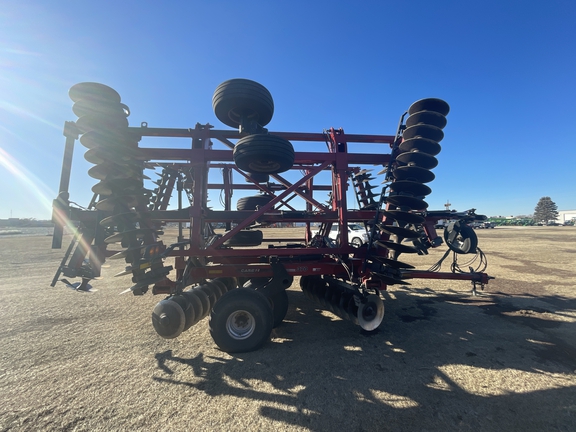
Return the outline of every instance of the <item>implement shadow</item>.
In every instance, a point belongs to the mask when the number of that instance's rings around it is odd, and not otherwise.
[[[569,431],[576,409],[575,356],[542,356],[542,350],[555,350],[562,353],[574,347],[550,331],[566,325],[573,331],[574,322],[562,322],[556,325],[553,314],[574,309],[574,299],[549,298],[555,309],[551,316],[511,315],[510,297],[498,294],[475,297],[447,291],[439,293],[429,289],[417,290],[402,287],[387,294],[387,313],[379,331],[370,336],[362,335],[357,327],[315,307],[301,292],[289,290],[290,308],[285,322],[274,331],[272,341],[259,351],[231,356],[226,354],[183,358],[168,351],[157,354],[159,373],[154,379],[158,382],[195,388],[210,396],[227,396],[257,403],[262,417],[307,430],[439,430],[533,430],[553,428]]]

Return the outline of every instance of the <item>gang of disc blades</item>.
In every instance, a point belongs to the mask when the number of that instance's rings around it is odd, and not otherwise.
[[[427,98],[416,101],[412,104],[407,112],[411,115],[421,111],[434,111],[444,116],[448,114],[450,110],[448,103],[441,99],[435,98]]]
[[[417,253],[418,251],[417,249],[411,246],[405,245],[400,243],[396,243],[391,241],[376,241],[376,243],[380,246],[403,253]]]
[[[392,234],[404,239],[404,238],[411,239],[420,237],[420,233],[416,231],[406,228],[388,225],[383,225],[379,225],[380,229],[390,234]]]
[[[445,116],[439,113],[434,111],[425,110],[423,111],[416,112],[410,116],[406,121],[406,126],[409,127],[418,124],[429,124],[437,127],[442,129],[447,125],[447,120]]]
[[[405,180],[414,181],[422,183],[427,183],[432,181],[435,177],[434,173],[426,169],[420,167],[414,166],[403,166],[395,168],[393,172],[394,177],[398,180]]]
[[[399,207],[408,207],[413,210],[423,210],[427,208],[428,204],[424,200],[417,198],[409,196],[401,195],[391,195],[386,198],[387,203],[390,203]]]
[[[409,139],[419,137],[430,139],[434,141],[439,142],[443,139],[444,135],[442,129],[436,127],[431,125],[421,124],[416,125],[412,126],[405,129],[402,135],[405,140]]]
[[[402,153],[411,151],[416,150],[420,152],[428,154],[431,156],[435,156],[441,152],[441,146],[437,142],[432,140],[420,137],[403,140],[399,147],[399,149]]]
[[[431,188],[419,182],[415,182],[406,180],[401,180],[393,182],[389,185],[390,192],[405,193],[410,194],[414,196],[425,196],[431,194]]]

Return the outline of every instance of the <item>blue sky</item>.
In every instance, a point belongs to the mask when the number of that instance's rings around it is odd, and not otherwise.
[[[571,0],[525,1],[372,1],[339,3],[327,1],[162,1],[70,1],[3,0],[0,14],[0,218],[21,217],[50,218],[50,205],[58,189],[64,144],[63,122],[75,120],[67,93],[72,84],[85,81],[101,82],[115,88],[131,110],[130,124],[136,126],[145,121],[152,127],[192,128],[198,121],[225,128],[212,113],[211,96],[218,83],[237,76],[258,81],[267,87],[275,98],[275,116],[268,126],[271,131],[319,132],[330,127],[342,127],[347,133],[394,134],[399,117],[415,99],[439,96],[452,106],[429,198],[430,209],[441,209],[448,200],[460,211],[473,207],[490,216],[531,214],[540,197],[549,195],[561,210],[576,209],[575,179],[576,155],[576,3]],[[95,180],[86,175],[91,165],[82,158],[84,147],[76,146],[70,191],[72,201],[87,206]],[[154,141],[152,146],[176,145]]]

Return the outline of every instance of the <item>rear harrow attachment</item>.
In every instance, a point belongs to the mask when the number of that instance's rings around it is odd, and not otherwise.
[[[416,101],[402,114],[394,135],[359,135],[332,128],[319,133],[271,132],[266,128],[274,113],[273,97],[265,87],[248,79],[232,79],[217,86],[211,103],[217,118],[232,129],[218,130],[208,123],[186,129],[150,128],[146,122],[136,127],[128,125],[130,111],[116,91],[99,83],[77,83],[69,91],[77,121],[65,123],[66,144],[59,193],[53,205],[54,234],[52,248],[61,248],[65,226],[75,233],[51,284],[61,281],[79,291],[91,291],[90,281],[100,276],[105,259],[124,259],[126,269],[114,276],[131,276],[126,291],[140,296],[148,292],[165,296],[152,311],[152,324],[163,338],[174,338],[210,315],[210,333],[218,347],[227,352],[251,351],[262,346],[269,338],[273,327],[280,325],[288,310],[287,290],[298,276],[304,295],[338,316],[360,326],[364,332],[376,332],[385,317],[381,293],[391,285],[409,285],[414,278],[468,280],[475,287],[487,285],[486,259],[479,247],[476,235],[469,223],[487,218],[472,211],[429,211],[426,200],[437,164],[449,110],[447,102],[432,98]],[[87,149],[83,157],[94,166],[87,173],[98,182],[92,187],[93,197],[86,209],[73,206],[68,193],[72,157],[76,141]],[[426,271],[402,261],[402,254],[424,254],[443,245],[448,247],[441,261]],[[302,227],[299,237],[266,239],[262,228],[288,225]],[[349,236],[348,223],[364,225],[366,242]],[[149,145],[158,136],[184,145],[158,149]],[[162,239],[168,223],[178,227],[178,236],[165,245]],[[359,144],[376,148],[372,153],[356,153],[352,147]],[[438,271],[451,252],[454,257],[448,273]],[[441,237],[435,227],[439,220],[451,220]],[[472,258],[467,265],[458,266],[457,257],[469,253]],[[348,189],[356,199],[349,205]],[[233,203],[233,193],[243,195]],[[81,278],[81,283],[62,278]]]

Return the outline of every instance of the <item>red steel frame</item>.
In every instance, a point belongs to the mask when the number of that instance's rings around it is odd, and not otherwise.
[[[270,259],[277,257],[291,276],[332,275],[349,279],[349,270],[360,281],[382,290],[386,288],[386,284],[371,279],[370,268],[363,265],[367,255],[388,257],[388,250],[384,248],[356,248],[348,244],[347,225],[349,221],[374,221],[378,210],[350,210],[346,199],[350,175],[359,171],[360,166],[375,165],[388,166],[392,154],[382,151],[367,153],[349,153],[348,143],[384,144],[392,148],[396,137],[389,135],[369,135],[345,134],[343,130],[330,129],[324,133],[270,132],[294,143],[303,142],[316,142],[328,146],[327,152],[296,151],[293,169],[303,170],[305,174],[293,182],[278,174],[271,175],[277,185],[273,188],[250,181],[247,175],[236,167],[233,160],[233,141],[244,136],[235,130],[214,130],[210,124],[198,125],[193,129],[150,128],[144,124],[140,127],[128,127],[130,133],[140,138],[159,137],[192,139],[191,148],[157,148],[139,147],[137,160],[167,164],[176,169],[193,168],[202,175],[196,175],[191,194],[194,198],[194,204],[185,209],[167,210],[167,201],[161,210],[150,211],[150,218],[157,221],[191,223],[187,248],[176,248],[167,255],[175,257],[177,278],[182,278],[186,257],[195,257],[208,265],[189,268],[187,278],[191,284],[222,276],[247,277],[273,277]],[[299,246],[240,248],[222,247],[225,241],[257,221],[268,223],[291,222],[305,222],[306,234],[304,239],[281,239],[300,242]],[[276,195],[271,201],[254,211],[235,211],[231,209],[232,191],[249,189],[261,191]],[[481,284],[487,284],[489,277],[484,273],[456,273],[413,270],[402,270],[402,279],[418,278],[466,280]],[[339,224],[339,247],[312,247],[311,223],[316,223]],[[206,246],[202,235],[204,224],[217,222],[236,224],[221,237]],[[67,138],[61,186],[61,190],[67,193],[69,170],[74,134],[64,132]],[[208,190],[223,190],[225,210],[210,210],[205,206]],[[95,218],[94,212],[68,208],[68,217],[81,221]],[[332,175],[332,185],[318,185],[313,182],[316,175],[328,169]],[[208,172],[210,168],[223,169],[223,183],[208,183]],[[439,218],[427,217],[423,227],[431,241],[437,236],[433,225]],[[332,202],[328,205],[318,202],[314,195],[315,191],[332,192]],[[306,202],[306,210],[297,210],[290,202],[296,195]],[[246,177],[247,183],[234,185],[231,178],[234,171]],[[213,140],[223,143],[226,149],[213,149]],[[109,257],[118,251],[105,251],[95,252]],[[166,281],[156,285],[169,287],[173,282]],[[386,217],[380,217],[379,221],[386,223]],[[386,239],[387,234],[382,231],[381,236]],[[289,209],[282,212],[279,207]],[[55,232],[61,232],[58,225]]]

